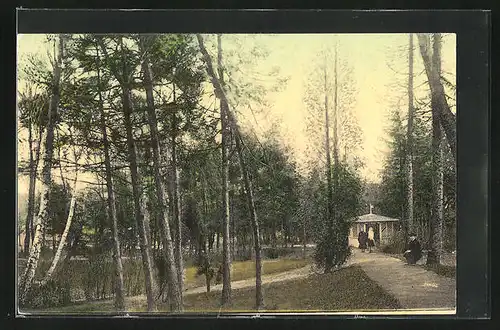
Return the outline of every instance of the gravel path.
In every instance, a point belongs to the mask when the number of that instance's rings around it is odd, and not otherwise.
[[[290,280],[298,279],[306,277],[313,273],[311,265],[307,265],[307,266],[279,273],[264,275],[262,277],[262,284],[275,283]],[[231,282],[231,290],[255,287],[255,278],[251,278],[247,279]],[[206,292],[206,286],[202,286],[185,290],[183,293],[184,296],[189,295],[204,293]],[[146,301],[146,295],[138,295],[140,296],[126,297],[127,302]],[[217,285],[211,285],[211,292],[218,292],[222,291],[222,283]]]
[[[371,279],[375,281],[385,290],[397,298],[404,309],[455,309],[456,305],[456,283],[455,279],[442,276],[422,268],[417,265],[408,265],[399,259],[382,253],[362,253],[358,250],[355,250],[351,262],[359,265]]]
[[[265,275],[262,276],[262,284],[275,283],[284,281],[297,279],[305,277],[311,274],[312,270],[310,265],[306,265],[308,266],[280,273]],[[255,278],[245,279],[246,280],[235,281],[231,282],[231,289],[239,289],[251,287],[255,287]],[[184,295],[189,295],[202,293],[206,292],[206,287],[198,287],[184,291]],[[211,291],[222,291],[222,283],[217,285],[211,286]]]

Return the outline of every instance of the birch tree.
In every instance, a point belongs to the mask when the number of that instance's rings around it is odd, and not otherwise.
[[[27,91],[21,94],[19,104],[20,113],[19,118],[20,122],[28,131],[29,160],[27,165],[29,173],[28,202],[25,224],[25,228],[24,251],[25,255],[29,255],[30,246],[34,238],[34,227],[33,225],[35,213],[35,198],[36,185],[40,156],[42,141],[42,135],[46,122],[41,120],[46,117],[41,115],[46,113],[48,108],[48,101],[45,94],[36,93],[36,83],[30,82],[27,87]]]
[[[78,180],[78,172],[76,169],[74,181],[71,189],[72,195],[70,203],[69,211],[65,227],[58,245],[58,247],[51,264],[41,283],[42,286],[46,284],[53,276],[56,272],[62,253],[63,249],[66,244],[66,239],[70,230],[73,218],[75,208],[76,200],[76,187]]]
[[[40,256],[42,245],[42,237],[44,234],[44,224],[48,221],[50,192],[52,163],[54,136],[54,133],[58,111],[58,106],[60,98],[60,83],[64,50],[64,36],[60,34],[57,38],[57,51],[54,55],[53,67],[53,71],[50,89],[50,104],[49,104],[47,125],[45,131],[45,135],[43,139],[43,147],[44,151],[42,161],[41,199],[39,211],[34,222],[34,235],[33,242],[26,268],[22,277],[19,289],[20,293],[20,303],[25,302],[32,285]]]

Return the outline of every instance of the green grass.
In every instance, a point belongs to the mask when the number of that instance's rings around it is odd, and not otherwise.
[[[400,308],[396,299],[387,293],[366,275],[360,267],[354,266],[329,274],[313,275],[307,278],[270,284],[263,286],[266,310],[271,311],[340,311],[394,309]],[[208,294],[191,295],[184,298],[187,312],[215,312],[219,311],[220,292],[212,292]],[[252,311],[255,305],[255,288],[248,289],[234,290],[232,297],[232,305],[223,311]]]
[[[330,274],[312,275],[308,278],[268,284],[263,286],[266,311],[355,311],[386,310],[392,310],[400,308],[398,301],[369,278],[359,266],[352,266]],[[220,292],[212,292],[185,296],[184,300],[186,312],[220,312]],[[41,313],[101,313],[112,312],[113,308],[111,301],[88,303],[58,308],[46,309]],[[255,303],[255,288],[232,290],[232,305],[221,310],[235,312],[253,311]],[[145,301],[127,299],[128,311],[133,312],[145,312]],[[168,312],[167,306],[159,305],[159,312]]]
[[[290,259],[282,258],[284,259],[263,260],[263,275],[279,273],[303,267],[312,262],[308,259]],[[232,265],[231,281],[237,281],[255,277],[255,260],[250,260],[248,261],[243,261],[233,262]],[[205,286],[205,276],[196,276],[197,269],[196,265],[186,268],[185,288],[191,288]]]

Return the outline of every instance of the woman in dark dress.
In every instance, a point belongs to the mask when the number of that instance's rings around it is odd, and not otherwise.
[[[410,240],[407,245],[406,249],[403,254],[407,261],[407,263],[411,265],[414,264],[421,259],[422,255],[422,249],[420,243],[417,239],[417,235],[414,233],[412,233],[408,236],[410,236]]]
[[[365,251],[367,247],[366,242],[367,244],[367,237],[366,233],[362,230],[361,230],[358,235],[359,248],[360,248],[362,252],[366,252]]]

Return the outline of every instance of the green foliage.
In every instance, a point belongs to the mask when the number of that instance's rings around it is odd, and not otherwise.
[[[389,242],[381,247],[381,251],[385,253],[392,254],[400,254],[404,251],[406,244],[405,236],[403,231],[397,231],[390,237]]]
[[[362,208],[362,197],[363,189],[361,179],[356,171],[343,162],[333,167],[333,175],[338,178],[338,185],[334,187],[333,204],[333,218],[329,219],[326,212],[323,215],[322,221],[319,227],[320,233],[316,249],[314,253],[314,259],[318,267],[328,272],[333,268],[343,265],[349,257],[351,253],[348,243],[348,235],[352,222],[359,214]]]
[[[391,217],[404,219],[406,203],[406,180],[405,158],[407,153],[406,146],[406,129],[403,119],[397,111],[393,111],[389,131],[389,144],[390,150],[385,162],[380,189],[380,202],[376,205],[379,209],[381,214]],[[420,238],[425,247],[428,239],[428,222],[431,216],[431,189],[432,185],[431,152],[431,131],[428,117],[418,110],[414,119],[413,152],[413,170],[414,220],[417,225]],[[443,184],[444,192],[444,246],[447,251],[455,250],[455,238],[456,226],[455,204],[456,196],[455,192],[456,178],[454,160],[445,139],[443,139],[444,153],[443,169],[444,175],[444,180]]]
[[[49,222],[48,224],[50,229],[49,233],[52,235],[57,234],[62,234],[63,231],[66,224],[68,212],[69,212],[69,205],[71,197],[68,187],[62,185],[57,183],[53,182],[51,186],[49,205]]]
[[[58,281],[50,280],[43,286],[36,284],[33,286],[28,294],[26,301],[29,303],[20,307],[29,308],[46,308],[63,306],[67,305],[71,302],[70,287],[70,283],[64,280]]]
[[[282,257],[291,255],[294,251],[294,249],[292,248],[288,248],[273,247],[264,249],[262,250],[264,258],[275,259],[281,258]]]

